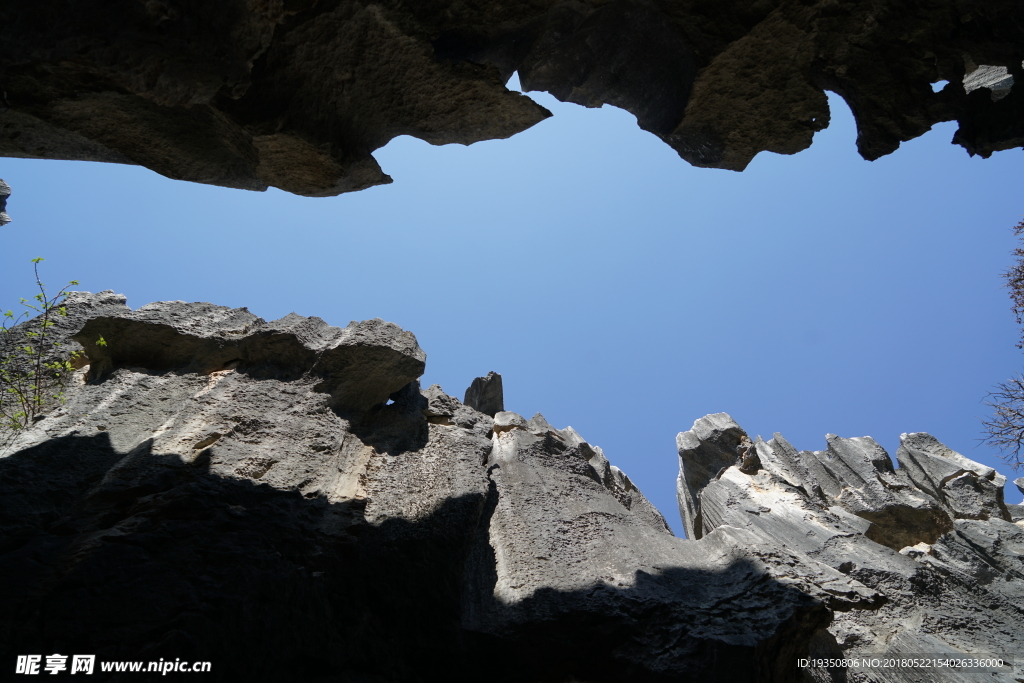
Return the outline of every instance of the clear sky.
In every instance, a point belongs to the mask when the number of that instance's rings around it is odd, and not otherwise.
[[[110,289],[126,294],[132,307],[159,300],[205,301],[248,309],[269,320],[293,311],[343,326],[351,320],[381,317],[414,332],[428,355],[424,386],[437,382],[459,399],[473,378],[493,370],[503,374],[506,408],[530,417],[539,410],[557,427],[571,425],[629,475],[681,534],[675,499],[675,436],[704,414],[727,411],[753,436],[782,432],[798,449],[823,449],[826,433],[874,437],[894,456],[900,432],[927,431],[966,456],[1018,477],[979,442],[986,392],[1022,368],[1016,328],[1001,275],[1012,263],[1013,226],[1024,217],[1024,155],[1013,149],[982,161],[949,144],[956,126],[947,123],[874,163],[856,156],[853,118],[842,99],[831,97],[832,125],[798,156],[760,154],[744,173],[692,168],[621,109],[586,109],[531,92],[555,116],[509,140],[437,147],[403,136],[374,154],[395,184],[332,198],[301,198],[277,190],[255,193],[168,180],[146,169],[93,163],[0,159],[0,174],[13,188],[0,256],[0,307],[32,294],[31,257],[43,256],[44,279],[53,290],[73,278],[87,291]],[[1006,500],[1017,504],[1022,496],[1010,485]]]

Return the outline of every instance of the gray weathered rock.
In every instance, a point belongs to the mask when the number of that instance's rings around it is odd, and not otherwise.
[[[704,535],[701,511],[698,493],[723,470],[743,461],[750,447],[749,439],[739,426],[725,412],[706,416],[696,421],[692,429],[677,436],[676,443],[681,463],[685,459],[687,466],[681,467],[677,483],[677,495],[685,531],[689,538],[698,539]]]
[[[528,425],[527,421],[521,416],[516,413],[508,411],[502,411],[495,414],[493,420],[493,428],[496,433],[504,432],[515,429],[527,429]]]
[[[707,534],[723,528],[742,528],[764,540],[830,566],[877,592],[884,603],[878,610],[839,612],[827,632],[839,651],[834,656],[988,653],[1012,656],[1024,646],[1024,538],[1021,527],[998,515],[997,495],[977,482],[999,482],[996,472],[959,455],[926,434],[903,435],[900,453],[901,468],[895,471],[887,454],[870,438],[843,439],[829,434],[827,451],[797,451],[780,436],[753,442],[756,459],[734,455],[735,463],[721,470],[731,445],[748,443],[747,435],[724,413],[698,419],[693,429],[680,435],[680,482],[703,481],[703,485],[686,490],[697,511],[679,505],[686,526]],[[940,680],[921,670],[900,672],[862,669],[837,673],[823,680],[892,681]],[[1024,668],[1019,662],[1014,669],[995,670],[987,680],[1020,681]]]
[[[963,86],[967,93],[983,88],[990,90],[992,101],[997,102],[1010,93],[1015,81],[1013,77],[1005,66],[991,66],[981,65],[966,74],[963,79]]]
[[[290,378],[309,374],[321,378],[318,388],[332,395],[332,406],[344,409],[367,409],[382,402],[421,374],[425,365],[425,355],[412,334],[379,319],[352,323],[344,329],[331,327],[319,318],[307,318],[294,314],[269,323],[243,309],[230,309],[205,303],[159,302],[119,316],[102,316],[90,318],[75,337],[91,360],[90,379],[101,379],[118,368],[141,367],[151,371],[174,371],[205,374],[231,369],[258,376]],[[101,338],[108,342],[103,346],[96,342]]]
[[[479,412],[463,404],[455,398],[445,394],[439,385],[431,385],[423,394],[428,402],[426,407],[422,411],[429,422],[436,424],[455,425],[473,431],[486,438],[490,436],[493,426],[493,419],[489,416]]]
[[[502,378],[500,374],[490,371],[486,377],[476,377],[465,392],[463,403],[477,411],[493,417],[498,413],[504,410]]]
[[[941,503],[952,518],[987,519],[994,516],[1006,520],[1011,519],[1003,501],[1006,478],[991,468],[972,461],[946,447],[931,435],[919,433],[901,435],[901,444],[897,454],[900,469],[905,472],[912,483]]]
[[[411,334],[377,319],[340,328],[294,314],[268,323],[246,311],[199,303],[161,302],[130,311],[121,295],[73,293],[53,333],[87,355],[64,404],[12,438],[0,462],[0,654],[95,652],[101,661],[176,658],[216,662],[210,680],[384,681],[491,680],[686,681],[926,681],[920,671],[797,669],[798,657],[1019,652],[1024,640],[1024,526],[994,490],[1000,476],[921,433],[903,436],[899,470],[873,439],[828,436],[824,452],[798,451],[781,437],[753,440],[725,413],[704,417],[678,437],[680,512],[692,540],[675,538],[659,513],[620,469],[573,428],[556,429],[539,413],[529,420],[506,410],[488,416],[434,386],[419,388],[425,357]],[[1020,665],[987,673],[986,680],[1012,682],[1024,674]]]
[[[80,341],[90,364],[79,371],[66,403],[17,436],[0,463],[0,657],[65,651],[95,653],[100,660],[176,658],[216,662],[208,680],[479,681],[557,680],[619,681],[802,680],[794,659],[838,647],[826,630],[836,610],[876,610],[884,600],[878,590],[750,528],[717,527],[696,541],[674,538],[660,515],[628,478],[572,428],[556,429],[539,414],[530,420],[506,411],[490,417],[446,394],[439,386],[418,387],[424,358],[411,334],[377,320],[335,328],[318,319],[291,315],[268,324],[245,310],[170,301],[128,310],[123,297],[106,292],[69,296],[69,314],[55,332]]]
[[[738,644],[750,642],[749,635],[735,629],[729,620],[743,610],[761,614],[772,603],[786,611],[793,608],[785,591],[768,598],[750,579],[787,565],[779,576],[836,609],[877,608],[878,595],[817,562],[804,560],[775,544],[758,542],[755,535],[736,529],[722,528],[697,543],[674,538],[662,519],[622,474],[608,466],[603,453],[583,440],[548,430],[519,429],[496,431],[488,463],[498,496],[489,530],[497,567],[493,599],[473,608],[476,627],[504,636],[533,628],[561,612],[583,610],[590,599],[600,603],[605,614],[631,613],[643,625],[639,634],[611,645],[616,657],[669,674],[703,681],[738,675],[737,662],[720,661],[712,667],[700,661],[687,664],[676,648],[649,650],[655,644],[710,637]],[[828,622],[810,619],[807,625],[814,633]],[[622,502],[615,489],[634,495],[630,505]],[[568,635],[558,634],[558,642],[568,647]],[[536,417],[530,423],[542,427],[547,421]],[[637,613],[628,604],[643,605]]]
[[[9,185],[0,178],[0,226],[6,225],[12,221],[6,210],[6,206],[7,200],[11,193],[11,189]]]
[[[1024,505],[1018,505],[1008,504],[1006,506],[1007,510],[1010,515],[1010,521],[1015,523],[1024,521]]]

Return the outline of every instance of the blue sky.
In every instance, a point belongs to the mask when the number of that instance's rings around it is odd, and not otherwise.
[[[13,187],[0,262],[0,307],[31,294],[31,258],[41,255],[48,285],[77,278],[83,290],[124,292],[133,308],[155,300],[179,299],[245,307],[269,320],[293,311],[343,326],[353,319],[384,318],[414,332],[428,355],[424,386],[437,382],[458,398],[474,377],[495,369],[504,377],[506,408],[530,416],[539,410],[556,426],[572,425],[629,475],[681,533],[675,501],[675,436],[704,414],[727,411],[752,435],[781,432],[799,449],[822,449],[825,433],[874,437],[894,456],[900,432],[927,431],[966,456],[1018,477],[979,442],[986,392],[1022,368],[1015,325],[1001,275],[1012,263],[1013,226],[1024,217],[1024,155],[1013,149],[982,161],[949,144],[956,126],[945,123],[874,163],[857,157],[853,119],[843,100],[831,96],[832,122],[807,151],[790,157],[763,153],[743,173],[691,168],[655,137],[638,129],[632,116],[616,108],[586,109],[531,92],[554,116],[512,139],[437,147],[403,136],[374,154],[395,184],[332,198],[300,198],[276,190],[254,193],[168,180],[146,169],[104,164],[0,159],[0,175]],[[1020,502],[1021,495],[1010,485],[1007,502]]]

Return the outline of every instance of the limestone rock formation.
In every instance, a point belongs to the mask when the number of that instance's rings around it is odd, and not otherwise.
[[[12,221],[6,210],[6,206],[7,200],[11,193],[11,189],[9,185],[0,178],[0,226],[6,225]]]
[[[470,408],[493,417],[498,413],[504,411],[503,387],[501,375],[492,371],[485,377],[475,378],[464,394],[463,403]]]
[[[799,659],[865,655],[1016,654],[1024,643],[1024,506],[1004,504],[1001,475],[948,449],[928,434],[903,434],[897,469],[873,439],[828,436],[824,452],[798,452],[781,437],[752,440],[727,414],[707,415],[678,437],[680,510],[690,539],[675,538],[659,513],[621,470],[573,429],[500,409],[489,415],[433,386],[420,389],[425,356],[412,334],[381,320],[354,322],[343,329],[293,314],[269,323],[246,311],[201,303],[161,302],[130,310],[122,295],[74,293],[52,332],[65,342],[60,353],[84,352],[65,404],[53,406],[31,426],[0,439],[0,659],[9,663],[19,654],[94,653],[100,661],[211,661],[209,680],[402,681],[500,681],[873,681],[976,680],[954,672],[798,666]],[[1015,682],[1024,674],[1021,663],[985,672],[985,680]],[[119,680],[99,670],[96,680]]]
[[[722,528],[749,530],[758,537],[825,564],[875,590],[886,599],[880,610],[839,613],[828,630],[839,656],[849,658],[868,655],[896,657],[984,653],[1014,656],[1024,649],[1024,525],[1018,524],[1003,501],[1004,476],[955,452],[928,434],[902,434],[896,470],[886,452],[869,437],[846,439],[828,434],[826,451],[797,451],[781,435],[752,441],[726,413],[703,417],[678,437],[680,510],[689,538],[699,539]],[[873,669],[832,672],[832,680],[918,681],[931,680],[977,680],[955,671],[889,670]],[[1024,677],[1024,661],[1012,668],[987,672],[984,680],[1019,681]]]
[[[543,0],[527,3],[477,2],[473,3],[323,0],[105,2],[100,0],[7,0],[0,11],[0,156],[90,160],[143,165],[171,178],[256,190],[272,186],[303,195],[325,196],[390,182],[371,154],[396,136],[412,135],[437,145],[512,136],[550,115],[542,107],[503,86],[518,71],[523,86],[590,107],[609,103],[627,110],[693,165],[741,170],[761,150],[791,154],[806,148],[829,120],[825,89],[841,94],[857,118],[859,152],[869,160],[889,153],[942,120],[959,122],[954,142],[979,155],[1024,145],[1024,91],[1013,83],[1024,83],[1024,6],[1017,0],[879,0],[843,3],[830,0],[715,1],[673,0]]]
[[[556,429],[540,413],[529,419],[504,410],[490,417],[433,386],[421,391],[417,379],[425,357],[411,334],[381,321],[356,322],[341,330],[296,314],[268,323],[245,310],[169,301],[129,310],[121,295],[74,294],[55,332],[88,354],[65,403],[14,437],[0,461],[0,659],[9,663],[19,654],[90,653],[102,660],[211,660],[206,680],[383,681],[480,681],[553,680],[622,681],[803,680],[795,659],[823,649],[834,610],[875,610],[885,601],[880,592],[837,570],[748,529],[720,527],[696,542],[674,537],[660,514],[626,476],[572,428]]]

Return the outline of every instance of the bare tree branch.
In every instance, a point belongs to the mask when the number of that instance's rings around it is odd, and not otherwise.
[[[996,386],[995,390],[989,393],[985,404],[994,410],[994,414],[989,420],[983,420],[983,426],[987,435],[982,441],[1003,451],[1001,458],[1014,469],[1018,470],[1024,467],[1024,458],[1021,451],[1024,446],[1024,376],[1016,375],[1015,377]]]
[[[983,426],[987,436],[981,441],[1002,450],[1002,459],[1016,471],[1024,468],[1024,390],[1024,376],[1018,374],[1010,380],[999,384],[989,393],[985,404],[994,410],[993,415],[989,420],[983,420]],[[1017,348],[1024,348],[1024,236],[1024,219],[1014,227],[1014,232],[1020,239],[1020,246],[1014,249],[1015,264],[1003,274],[1009,289],[1016,321],[1021,327],[1021,336],[1017,344]]]

